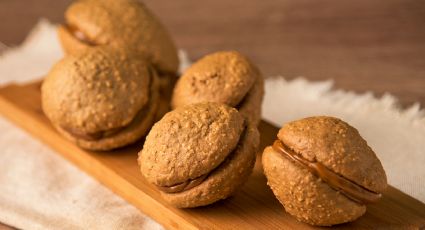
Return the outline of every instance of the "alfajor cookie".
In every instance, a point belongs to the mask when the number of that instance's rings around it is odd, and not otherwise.
[[[262,160],[264,171],[270,187],[287,212],[294,216],[299,220],[313,225],[328,226],[353,221],[363,215],[366,210],[366,204],[378,201],[387,186],[387,178],[381,163],[373,151],[355,128],[337,118],[325,117],[311,117],[291,122],[283,126],[280,130],[273,145],[266,148],[263,153]]]
[[[185,208],[190,207],[204,206],[228,197],[239,187],[244,183],[252,171],[255,162],[256,154],[259,143],[259,134],[256,128],[246,122],[241,114],[235,109],[223,104],[211,103],[199,103],[180,107],[168,113],[158,122],[154,125],[147,137],[138,159],[143,176],[159,190],[165,200],[177,207]]]
[[[169,74],[174,75],[177,73],[178,63],[177,51],[173,41],[168,33],[162,24],[152,12],[140,1],[136,0],[79,0],[71,4],[65,12],[65,24],[59,27],[58,33],[62,46],[66,53],[73,54],[77,53],[87,48],[98,46],[112,46],[118,49],[124,48],[136,51],[144,55],[152,63],[161,76]]]
[[[156,114],[159,99],[157,79],[155,71],[145,59],[135,55],[130,55],[130,52],[122,52],[106,47],[97,47],[99,48],[88,49],[77,54],[67,56],[55,64],[45,79],[42,86],[42,105],[43,111],[60,133],[83,148],[94,150],[108,150],[120,147],[134,142],[141,137],[145,135],[152,125]]]
[[[235,51],[223,51],[208,55],[196,62],[186,70],[177,82],[173,94],[171,104],[172,108],[176,108],[184,105],[201,102],[214,102],[223,103],[238,109],[247,119],[255,125],[258,124],[261,118],[261,106],[264,90],[264,80],[257,67],[243,55]]]

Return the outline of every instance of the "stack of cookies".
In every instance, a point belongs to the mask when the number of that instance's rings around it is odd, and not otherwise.
[[[54,126],[63,136],[88,150],[111,150],[136,142],[149,133],[138,160],[143,174],[147,180],[155,185],[166,200],[178,207],[195,207],[209,204],[229,196],[247,179],[253,169],[259,144],[258,126],[261,114],[261,104],[264,91],[263,78],[255,65],[240,53],[234,51],[213,53],[198,61],[178,78],[177,72],[178,60],[175,45],[167,32],[157,18],[138,0],[80,0],[72,4],[65,13],[66,23],[58,27],[58,34],[66,56],[52,68],[42,85],[42,103],[44,112]],[[167,113],[171,108],[176,110]]]
[[[81,147],[89,150],[104,151],[115,149],[145,139],[143,148],[139,153],[138,162],[144,178],[155,187],[165,200],[176,207],[187,208],[207,205],[230,196],[247,180],[253,169],[259,146],[260,135],[257,128],[261,119],[261,107],[264,91],[264,80],[258,68],[246,57],[235,51],[223,51],[204,56],[179,76],[177,72],[178,62],[176,47],[168,33],[155,15],[139,0],[78,0],[69,7],[65,15],[66,22],[58,28],[59,37],[66,55],[51,70],[42,85],[42,106],[44,112],[58,132]],[[387,184],[385,173],[379,160],[355,128],[336,118],[328,117],[312,117],[288,123],[279,132],[277,141],[265,149],[262,158],[264,170],[269,186],[288,212],[301,221],[314,225],[327,226],[352,221],[364,214],[366,210],[365,204],[378,201]]]
[[[178,61],[177,52],[174,43],[168,33],[157,18],[146,7],[143,3],[135,0],[81,0],[74,3],[68,8],[65,14],[66,21],[64,25],[59,26],[58,32],[60,40],[66,56],[55,65],[46,77],[42,86],[42,102],[43,110],[54,126],[67,138],[84,148],[91,150],[109,150],[124,146],[134,142],[145,136],[155,121],[169,110],[169,101],[172,93],[163,93],[171,91],[177,75]]]

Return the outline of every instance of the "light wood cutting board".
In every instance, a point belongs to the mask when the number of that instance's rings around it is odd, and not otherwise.
[[[298,222],[283,210],[283,206],[279,204],[266,184],[266,180],[262,172],[261,162],[257,160],[253,174],[242,188],[230,198],[202,208],[186,209],[178,209],[174,208],[161,199],[160,194],[144,180],[140,172],[136,161],[137,155],[143,144],[143,139],[136,144],[125,148],[110,152],[92,152],[83,150],[61,137],[53,128],[41,110],[40,89],[40,81],[25,85],[10,85],[0,89],[0,113],[54,149],[61,155],[98,180],[114,192],[169,229],[302,229],[314,229],[314,227]],[[380,202],[368,206],[367,212],[363,217],[352,223],[335,226],[336,229],[423,229],[425,225],[425,205],[417,200],[390,186]],[[278,129],[263,121],[260,126],[261,138],[261,148],[272,143],[274,139]]]

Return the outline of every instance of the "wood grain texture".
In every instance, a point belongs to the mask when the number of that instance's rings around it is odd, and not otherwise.
[[[210,52],[227,49],[236,49],[248,55],[258,64],[265,75],[282,75],[289,79],[302,76],[310,80],[320,80],[331,79],[335,81],[335,87],[359,92],[372,91],[378,95],[389,92],[400,98],[403,105],[408,105],[417,101],[425,106],[425,5],[423,0],[351,1],[325,0],[321,1],[309,0],[270,0],[266,1],[258,0],[213,0],[199,2],[194,0],[175,1],[159,0],[144,0],[149,7],[160,17],[175,39],[179,47],[187,50],[194,60]],[[36,22],[38,17],[46,17],[55,22],[61,22],[64,9],[72,0],[1,0],[0,5],[0,40],[8,45],[17,44],[22,41],[29,30]]]
[[[40,82],[27,85],[12,85],[0,89],[0,112],[6,117],[54,149],[64,157],[101,182],[113,191],[168,228],[173,229],[311,229],[314,228],[297,221],[286,213],[266,184],[266,180],[262,172],[261,162],[257,160],[254,172],[247,182],[235,195],[228,199],[206,207],[190,209],[175,209],[162,200],[159,193],[143,179],[136,161],[138,151],[142,148],[143,141],[131,146],[111,152],[92,152],[83,150],[60,136],[52,127],[46,117],[42,114],[40,96]],[[425,228],[425,205],[394,188],[390,186],[379,203],[368,206],[368,212],[356,222],[336,226],[337,229],[367,229],[379,227],[384,229],[393,228]],[[262,148],[271,143],[275,138],[277,128],[262,121],[260,128]]]

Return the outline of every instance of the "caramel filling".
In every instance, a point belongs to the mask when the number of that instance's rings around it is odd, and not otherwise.
[[[79,131],[81,130],[71,128],[67,128],[61,127],[73,136],[77,138],[82,139],[89,141],[95,141],[106,137],[111,136],[121,131],[124,127],[120,127],[102,131],[100,131],[92,133],[86,133]]]
[[[211,174],[222,165],[227,161],[232,158],[232,157],[238,148],[241,144],[241,142],[243,139],[244,135],[246,135],[246,126],[244,130],[243,130],[237,145],[234,150],[232,150],[228,156],[215,168],[213,169],[209,172],[198,177],[194,179],[190,179],[184,182],[169,186],[162,186],[156,185],[157,188],[162,191],[168,193],[177,193],[189,190],[197,186],[206,180],[210,174]]]
[[[202,183],[206,178],[209,174],[207,173],[197,178],[190,180],[185,181],[185,182],[170,186],[157,186],[158,189],[164,192],[169,193],[177,193],[188,190]]]
[[[153,102],[149,99],[148,103],[139,110],[129,124],[122,126],[90,133],[86,133],[74,128],[66,127],[62,126],[63,129],[73,136],[77,138],[89,141],[95,141],[108,137],[115,135],[122,131],[128,127],[134,126],[140,123],[144,119],[146,115],[149,111],[151,107]],[[150,90],[150,98],[152,94],[154,89],[153,84],[153,77],[151,77]]]
[[[359,203],[364,204],[376,202],[380,199],[382,195],[371,191],[330,170],[322,164],[316,161],[309,161],[305,159],[300,155],[291,150],[280,141],[276,140],[272,146],[274,150],[283,155],[291,160],[300,164],[305,167],[316,176],[320,178],[325,182],[331,187],[336,190],[340,192],[352,200]]]
[[[68,24],[65,24],[64,27],[72,36],[81,42],[86,44],[90,46],[94,46],[98,45],[96,42],[91,39],[84,33],[76,27]]]
[[[73,136],[77,138],[89,141],[95,141],[108,137],[115,135],[122,131],[126,128],[137,124],[142,121],[142,120],[145,116],[149,110],[150,106],[149,104],[149,106],[145,106],[140,110],[138,112],[131,122],[125,126],[113,128],[106,130],[99,131],[91,133],[85,133],[77,129],[70,128],[66,127],[61,127]]]

